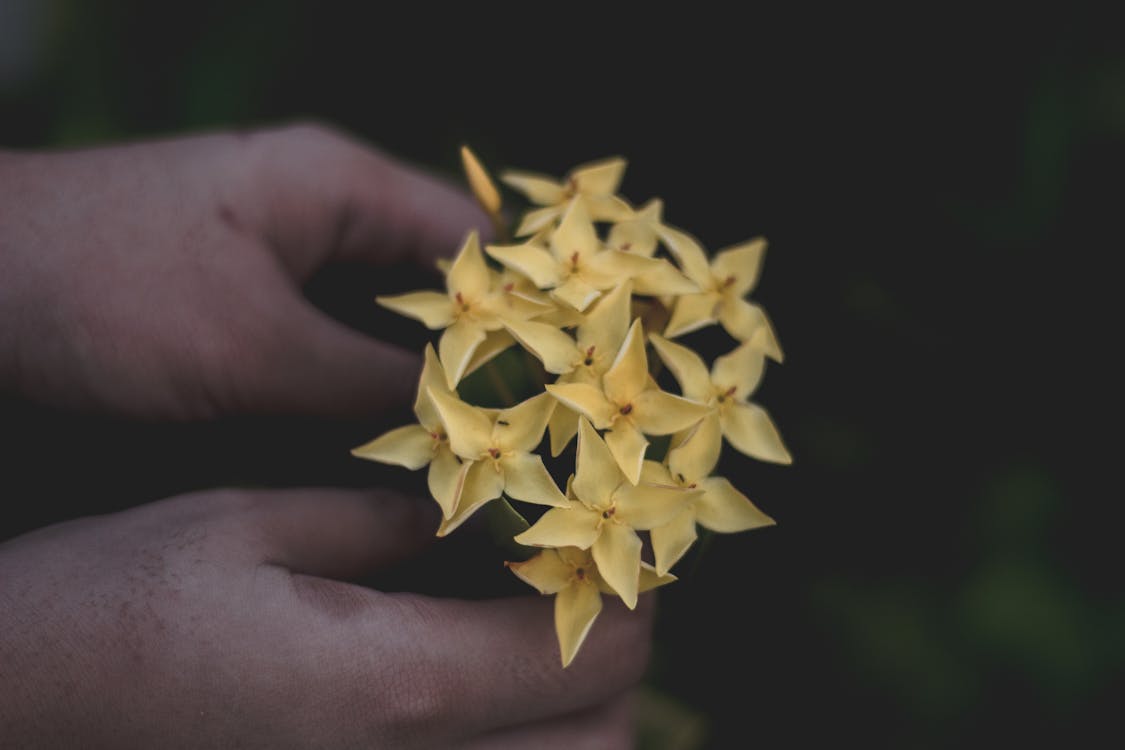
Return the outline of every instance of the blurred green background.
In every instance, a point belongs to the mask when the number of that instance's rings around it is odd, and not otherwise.
[[[757,296],[775,321],[788,361],[770,368],[756,399],[771,411],[797,460],[791,468],[724,458],[725,473],[778,522],[777,528],[714,539],[661,596],[650,700],[648,747],[801,747],[851,741],[874,747],[1081,746],[1097,732],[1119,734],[1115,715],[1125,695],[1125,601],[1110,448],[1120,447],[1109,389],[1114,337],[1102,336],[1118,284],[1102,266],[1120,253],[1125,157],[1125,54],[1116,25],[1079,7],[1013,14],[857,13],[740,19],[704,11],[518,10],[497,19],[472,12],[282,1],[165,3],[0,0],[0,147],[74,146],[215,128],[249,127],[310,118],[336,125],[403,158],[458,179],[457,147],[468,142],[488,164],[561,174],[578,163],[618,153],[631,161],[622,192],[634,202],[663,197],[666,219],[717,248],[763,233],[771,242]],[[380,414],[348,425],[261,419],[167,428],[59,414],[8,398],[0,428],[9,450],[6,536],[71,515],[126,506],[199,486],[228,482],[354,484],[400,480],[346,453],[388,425]],[[313,280],[308,294],[335,314],[373,332],[388,324],[370,304],[380,279],[350,274]],[[464,576],[507,576],[491,561]],[[59,438],[84,450],[60,458]],[[461,581],[432,582],[454,594]],[[422,335],[402,326],[400,340]]]

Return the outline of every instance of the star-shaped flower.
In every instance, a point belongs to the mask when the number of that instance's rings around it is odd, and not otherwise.
[[[643,435],[665,435],[684,430],[708,414],[712,410],[703,404],[662,391],[649,374],[641,320],[635,320],[613,362],[598,384],[584,383],[568,383],[545,386],[549,393],[569,408],[587,417],[598,429],[606,430],[605,441],[626,477],[634,484],[639,481],[642,463],[648,442]]]
[[[570,665],[602,608],[601,593],[614,593],[599,573],[591,552],[573,547],[564,547],[557,549],[546,549],[524,562],[507,562],[506,566],[521,579],[545,595],[555,594],[555,624],[563,668]],[[657,575],[652,566],[642,562],[637,591],[642,592],[677,580],[672,574]]]
[[[642,482],[677,486],[701,491],[683,504],[680,512],[665,524],[654,528],[650,532],[657,573],[663,575],[678,561],[696,540],[696,523],[716,532],[730,533],[774,525],[774,521],[760,510],[725,478],[710,475],[718,461],[722,441],[717,420],[709,419],[700,422],[679,445],[669,451],[666,464],[646,460],[642,472]]]
[[[560,507],[566,506],[568,501],[555,484],[538,454],[532,453],[541,440],[553,408],[549,394],[542,393],[510,408],[498,411],[481,409],[467,404],[448,392],[430,389],[430,396],[448,436],[451,451],[468,464],[459,501],[452,515],[442,522],[437,535],[443,536],[454,530],[485,503],[505,493],[515,499],[530,503]]]
[[[770,357],[780,363],[784,357],[772,327],[763,309],[743,298],[756,286],[767,241],[762,237],[717,252],[710,264],[700,244],[684,232],[662,225],[658,231],[664,243],[678,261],[686,276],[699,286],[701,292],[679,296],[664,335],[671,338],[693,331],[718,321],[731,336],[739,340],[752,342]]]
[[[703,360],[691,349],[654,334],[649,337],[656,351],[679,383],[685,398],[707,405],[709,412],[706,418],[717,422],[723,435],[740,452],[761,460],[782,464],[792,463],[792,459],[767,411],[761,406],[747,401],[758,386],[764,371],[764,356],[754,342],[745,342],[728,354],[717,358],[709,372]]]
[[[457,504],[467,469],[450,448],[446,431],[430,396],[430,392],[439,392],[454,397],[448,388],[445,374],[432,345],[427,343],[419,387],[414,406],[418,424],[396,428],[353,450],[352,454],[358,457],[389,464],[400,465],[413,471],[429,464],[428,485],[431,493],[441,508],[445,519],[451,517]]]
[[[516,542],[531,546],[558,548],[572,546],[584,550],[589,549],[603,579],[622,599],[629,608],[635,608],[639,589],[642,541],[635,531],[651,529],[667,523],[697,491],[684,489],[674,485],[632,484],[624,477],[608,448],[587,420],[581,419],[579,427],[577,468],[568,490],[577,500],[568,500],[567,507],[551,508],[531,527],[514,538]]]
[[[520,245],[506,246],[489,245],[486,249],[489,255],[505,266],[524,275],[541,289],[553,289],[552,295],[576,310],[583,311],[604,291],[615,287],[624,281],[659,267],[662,261],[628,253],[604,249],[583,201],[575,201],[570,205],[556,231],[551,235],[549,251],[534,239]]]
[[[481,252],[476,230],[470,232],[458,255],[449,267],[446,277],[447,294],[425,291],[377,297],[376,301],[390,309],[418,320],[432,330],[445,329],[439,341],[438,352],[447,376],[449,388],[454,388],[468,370],[477,349],[490,332],[500,330],[506,318],[527,318],[544,311],[540,305],[505,294],[494,288],[493,274],[488,267]]]
[[[625,338],[629,328],[632,291],[631,283],[627,281],[600,298],[586,313],[577,327],[575,339],[557,327],[537,321],[511,321],[507,327],[524,348],[540,360],[547,372],[560,375],[555,384],[580,383],[599,385]],[[578,417],[574,411],[561,405],[554,412],[549,423],[552,455],[559,455],[576,433],[578,428]]]
[[[625,159],[615,157],[575,167],[562,181],[547,176],[521,171],[507,171],[501,175],[501,181],[523,194],[533,203],[543,207],[528,212],[517,229],[516,236],[523,236],[536,233],[551,224],[575,203],[584,203],[594,220],[614,220],[628,216],[631,212],[628,204],[616,196],[626,165]]]

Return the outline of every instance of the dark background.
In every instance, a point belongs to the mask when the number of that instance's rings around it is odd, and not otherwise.
[[[737,19],[704,12],[525,6],[500,18],[425,10],[412,19],[343,5],[277,3],[9,2],[0,21],[0,146],[49,147],[312,118],[338,126],[391,152],[459,180],[457,148],[468,142],[491,168],[522,168],[560,175],[578,163],[619,153],[630,161],[621,193],[634,202],[663,197],[666,218],[715,249],[762,233],[771,241],[756,299],[770,312],[788,359],[769,368],[756,400],[769,409],[797,460],[790,468],[725,457],[723,471],[779,523],[775,529],[713,538],[661,596],[649,710],[673,727],[645,746],[672,748],[671,731],[705,735],[707,747],[799,747],[844,740],[877,747],[1072,746],[1098,730],[1110,731],[1125,690],[1125,608],[1115,512],[1122,491],[1107,479],[1111,448],[1119,447],[1107,365],[1118,338],[1101,334],[1117,284],[1103,260],[1120,254],[1125,142],[1125,57],[1117,25],[1078,9],[1018,15],[880,14]],[[58,414],[8,397],[2,406],[5,536],[79,513],[105,511],[213,484],[367,484],[402,477],[348,456],[348,449],[390,426],[377,414],[346,425],[278,419],[167,427]],[[401,340],[422,340],[422,328],[381,317],[369,300],[390,282],[359,272],[315,278],[308,294],[335,314],[373,332],[392,324]],[[440,593],[509,587],[495,554],[449,578],[446,564],[405,572]],[[434,545],[437,559],[470,554],[472,531]]]

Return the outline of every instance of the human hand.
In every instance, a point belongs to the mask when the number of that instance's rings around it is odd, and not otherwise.
[[[413,261],[432,269],[435,257],[455,251],[470,228],[484,229],[489,222],[466,194],[319,126],[296,126],[246,134],[220,134],[57,153],[0,153],[0,361],[0,390],[9,389],[59,407],[112,411],[146,419],[199,419],[227,413],[284,412],[334,416],[364,414],[411,401],[419,362],[416,355],[358,333],[323,314],[301,296],[299,286],[324,264],[339,261],[387,265]]]
[[[628,690],[641,679],[650,646],[652,594],[644,594],[636,612],[610,601],[569,669],[560,667],[549,598],[531,597],[469,601],[431,598],[412,593],[385,593],[344,582],[417,553],[432,537],[431,507],[389,492],[307,490],[215,491],[174,498],[113,515],[81,519],[43,529],[0,545],[0,735],[9,746],[164,747],[631,748]]]

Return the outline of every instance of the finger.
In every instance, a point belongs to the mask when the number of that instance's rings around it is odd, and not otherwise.
[[[333,638],[340,647],[340,674],[348,674],[347,664],[355,665],[355,652],[367,654],[373,668],[406,660],[413,676],[410,694],[391,710],[384,706],[369,706],[367,711],[411,731],[422,733],[440,743],[498,729],[567,715],[600,706],[639,682],[646,666],[651,643],[652,593],[643,595],[636,611],[627,610],[618,600],[608,601],[577,656],[567,669],[562,667],[554,626],[552,598],[535,596],[478,601],[437,599],[411,594],[386,594],[378,601],[398,603],[398,607],[375,607],[369,616],[354,619],[350,630]],[[361,691],[372,675],[353,670],[353,692]],[[387,632],[400,634],[396,639],[387,639]],[[387,710],[398,711],[396,716],[386,716]]]
[[[367,419],[379,414],[394,420],[413,420],[411,410],[422,362],[419,355],[351,328],[333,319],[304,300],[294,295],[278,304],[267,331],[256,342],[256,353],[233,408],[252,412],[300,414],[338,418]]]
[[[458,745],[461,750],[522,750],[527,747],[542,750],[632,750],[636,745],[632,694],[626,693],[592,709],[560,717],[490,732]]]
[[[491,222],[468,193],[441,179],[394,159],[372,147],[321,126],[302,125],[264,133],[261,164],[260,196],[265,234],[301,278],[328,259],[387,264],[412,261],[431,269],[436,258],[453,254],[473,227],[489,237]]]
[[[415,555],[431,543],[439,520],[432,503],[388,490],[348,490],[327,488],[260,491],[251,493],[255,548],[251,551],[262,561],[283,567],[295,573],[339,579],[354,578]]]

